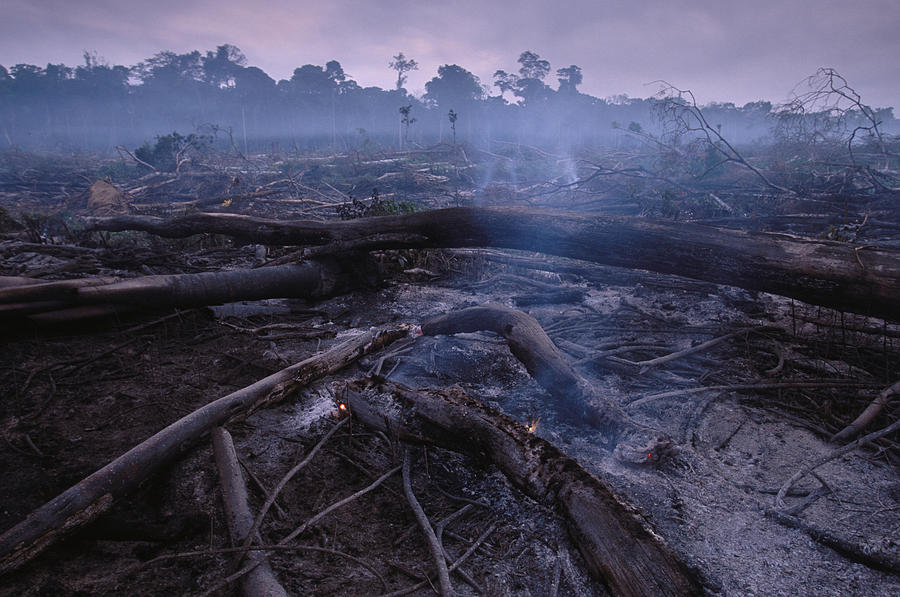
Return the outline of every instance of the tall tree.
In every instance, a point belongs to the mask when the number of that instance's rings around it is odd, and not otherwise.
[[[456,64],[439,66],[438,75],[425,84],[426,98],[435,102],[442,107],[459,107],[470,102],[482,99],[484,95],[484,91],[477,76]]]
[[[399,112],[401,116],[401,124],[405,127],[404,131],[404,135],[403,139],[408,143],[409,131],[410,125],[417,121],[415,117],[411,117],[412,104],[408,104],[410,105],[400,107]],[[402,143],[401,146],[402,149]]]
[[[514,74],[508,73],[503,70],[498,70],[493,74],[494,84],[500,91],[502,98],[506,91],[514,92],[518,84],[518,77]]]
[[[458,118],[458,114],[455,110],[451,108],[448,113],[448,117],[452,133],[453,144],[456,145],[456,122]]]
[[[571,93],[573,94],[577,92],[577,86],[581,84],[583,80],[581,68],[575,65],[570,65],[569,67],[561,68],[556,71],[559,87],[558,89],[560,93]]]
[[[389,63],[390,68],[397,71],[398,75],[396,86],[396,90],[401,90],[407,79],[405,73],[414,70],[418,70],[418,63],[414,60],[406,58],[401,51],[398,55],[394,56],[392,62]]]
[[[531,51],[523,51],[517,61],[521,65],[519,72],[522,78],[536,79],[542,81],[550,71],[550,63],[546,60],[542,60],[539,55]]]
[[[325,69],[317,65],[307,64],[294,70],[293,74],[290,80],[294,92],[304,95],[323,95],[331,93],[337,86],[332,73],[332,77]]]
[[[196,51],[180,54],[170,51],[159,52],[152,57],[137,64],[134,68],[134,73],[144,84],[177,87],[185,83],[203,80],[203,68],[200,51]]]
[[[230,44],[224,44],[217,47],[215,52],[207,51],[206,56],[201,59],[203,77],[208,83],[217,88],[234,86],[236,73],[247,64],[247,59],[240,49]]]
[[[550,90],[542,81],[550,73],[550,63],[546,60],[541,59],[539,55],[531,51],[524,51],[517,60],[520,65],[519,75],[514,93],[523,99],[523,103],[528,104],[549,96]]]

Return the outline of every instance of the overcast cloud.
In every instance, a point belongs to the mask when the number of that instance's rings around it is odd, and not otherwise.
[[[210,50],[223,43],[235,44],[247,55],[249,65],[259,66],[275,79],[289,78],[295,67],[336,59],[360,85],[390,88],[397,77],[387,68],[392,56],[400,51],[419,62],[420,69],[410,74],[406,88],[418,95],[441,64],[460,64],[489,84],[496,69],[516,71],[516,57],[524,50],[536,51],[556,69],[576,63],[584,72],[583,92],[602,97],[623,93],[636,97],[649,97],[659,87],[647,84],[660,79],[694,91],[699,101],[784,101],[795,85],[822,66],[837,68],[871,105],[900,107],[900,3],[896,0],[759,0],[736,2],[724,0],[480,0],[296,1],[284,0],[161,0],[131,3],[111,0],[6,0],[0,23],[0,64],[8,67],[18,63],[81,63],[83,50],[95,52],[112,64],[131,65],[160,51]]]

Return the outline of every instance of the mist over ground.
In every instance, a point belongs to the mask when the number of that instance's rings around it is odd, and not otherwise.
[[[633,147],[672,132],[662,105],[667,101],[697,102],[709,123],[729,142],[741,145],[768,144],[782,140],[783,124],[793,106],[762,100],[746,104],[707,103],[662,82],[655,84],[653,97],[631,98],[624,94],[601,98],[579,92],[584,77],[578,65],[553,65],[530,49],[519,54],[517,73],[498,69],[490,81],[483,81],[461,65],[444,64],[425,85],[424,93],[416,97],[405,88],[409,74],[419,69],[414,58],[400,53],[384,61],[384,69],[395,71],[395,88],[361,87],[335,59],[322,65],[307,64],[297,67],[289,79],[275,80],[257,66],[250,66],[240,48],[226,44],[211,50],[182,53],[162,51],[132,66],[112,65],[86,51],[83,64],[72,67],[64,64],[0,66],[0,142],[8,148],[112,154],[119,145],[133,150],[173,131],[183,136],[194,134],[219,147],[247,153],[280,152],[338,152],[421,147],[446,142],[488,147],[495,141],[539,146],[568,156],[585,147]],[[861,97],[856,105],[805,105],[804,118],[839,117],[841,127],[852,129],[865,121],[867,108],[885,133],[900,130],[891,106],[870,108]],[[817,73],[798,73],[797,95],[808,91]]]

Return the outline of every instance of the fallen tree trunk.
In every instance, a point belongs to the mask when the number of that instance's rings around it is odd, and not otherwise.
[[[324,259],[264,268],[188,274],[154,275],[129,279],[97,278],[12,286],[0,288],[0,317],[9,317],[70,307],[89,305],[123,305],[158,308],[202,306],[236,301],[281,297],[321,298],[345,292],[372,282],[358,265],[347,260]]]
[[[335,250],[434,247],[496,247],[528,250],[622,267],[643,269],[783,295],[813,304],[897,320],[900,291],[900,250],[868,246],[858,247],[845,243],[800,238],[782,234],[747,232],[693,224],[521,208],[492,208],[464,207],[341,222],[277,221],[230,214],[196,214],[167,221],[146,217],[96,218],[88,225],[97,230],[143,230],[164,236],[179,237],[202,233],[220,233],[269,244],[333,245]]]
[[[34,511],[23,521],[0,535],[0,575],[23,565],[61,538],[91,521],[109,509],[115,501],[134,489],[163,466],[170,462],[211,429],[289,396],[296,388],[340,369],[364,355],[379,349],[408,334],[408,325],[397,324],[365,332],[327,351],[284,369],[253,384],[208,404],[170,425]]]
[[[634,464],[654,463],[666,458],[677,449],[674,442],[662,432],[636,423],[617,405],[598,394],[592,385],[575,372],[537,321],[526,313],[499,305],[485,305],[463,309],[434,317],[421,324],[422,334],[428,335],[465,333],[479,331],[491,331],[504,337],[508,342],[511,351],[525,366],[538,383],[563,404],[562,413],[572,420],[597,426],[604,434],[605,442],[618,460]]]
[[[678,556],[652,529],[640,513],[597,477],[585,471],[581,465],[548,442],[528,432],[523,426],[506,416],[485,406],[457,388],[435,391],[414,391],[394,383],[371,378],[347,384],[344,396],[352,415],[366,425],[407,441],[432,444],[488,460],[496,465],[513,484],[537,501],[557,507],[566,520],[570,535],[582,554],[592,574],[604,582],[614,596],[681,596],[702,594],[700,583]],[[397,402],[403,406],[398,413]]]

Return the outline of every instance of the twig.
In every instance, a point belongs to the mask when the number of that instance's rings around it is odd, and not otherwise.
[[[408,450],[405,450],[402,466],[402,472],[404,493],[419,525],[422,529],[428,542],[437,570],[440,587],[440,593],[442,597],[447,597],[454,594],[442,546],[423,509],[416,498],[411,486],[410,475],[410,463]]]
[[[573,362],[573,366],[578,366],[599,360],[607,359],[608,357],[630,352],[639,351],[645,351],[665,349],[665,346],[648,344],[643,344],[639,345],[627,345],[612,349],[598,352],[593,354],[589,354],[586,348],[584,353],[579,353],[588,355]],[[580,348],[584,348],[572,342],[562,341],[563,345],[559,346],[565,350],[572,349],[572,355]],[[557,342],[558,346],[562,342]],[[636,365],[640,363],[632,363]]]
[[[159,170],[154,166],[138,158],[124,146],[119,145],[115,148],[120,154],[123,153],[127,154],[129,157],[137,163],[149,168],[155,172],[159,172]]]
[[[464,554],[448,567],[448,571],[452,572],[468,559],[471,555],[487,538],[496,528],[497,524],[491,524],[482,535],[478,537],[474,543],[468,548]],[[415,591],[430,583],[427,581],[422,581],[415,585],[393,592],[384,594],[380,597],[400,597]]]
[[[340,451],[329,450],[329,454],[337,457],[343,460],[374,481],[378,477],[362,465]],[[398,498],[403,498],[400,494],[390,487],[386,486],[384,489]],[[359,433],[354,435],[358,437]],[[386,443],[390,443],[388,440]]]
[[[380,477],[371,484],[350,496],[339,501],[329,506],[298,527],[294,531],[277,543],[279,547],[284,546],[304,531],[310,526],[331,512],[367,493],[376,488],[392,475],[401,469],[401,466],[397,466]],[[240,578],[255,569],[258,563],[251,563],[231,575],[203,594],[201,597],[211,594],[220,588]],[[238,563],[245,557],[246,553],[255,548],[246,544],[238,550]]]
[[[368,486],[345,498],[329,506],[298,527],[278,543],[280,545],[286,544],[331,512],[337,509],[375,489],[391,476],[403,467],[397,466],[384,474]]]
[[[798,516],[807,508],[818,500],[819,498],[832,493],[830,489],[825,486],[814,490],[807,495],[804,500],[793,506],[784,510],[783,513],[792,516]]]
[[[491,506],[486,503],[461,496],[457,496],[446,491],[442,488],[435,482],[434,486],[440,493],[451,500],[466,503],[485,508],[490,510]]]
[[[562,556],[561,549],[558,549],[557,553],[557,557],[554,562],[554,567],[551,585],[549,593],[549,597],[557,597],[561,578],[561,560]]]
[[[646,372],[651,368],[662,364],[667,363],[692,354],[703,351],[735,336],[750,331],[746,329],[742,329],[737,331],[721,336],[695,346],[660,357],[643,361],[635,362],[633,364],[641,367],[640,372],[642,374]]]
[[[344,558],[354,562],[365,568],[375,576],[387,591],[387,584],[384,578],[372,565],[365,561],[344,552],[322,547],[298,545],[252,545],[249,550],[254,552],[259,551],[294,552],[301,551],[324,553]],[[207,550],[200,550],[161,555],[147,561],[135,564],[116,574],[117,577],[124,577],[137,571],[157,563],[178,559],[195,557],[233,554],[242,551],[243,547],[232,547]],[[94,581],[87,581],[93,584],[98,583],[108,579],[108,577]],[[215,592],[212,590],[207,590],[205,594]]]
[[[271,495],[271,493],[265,486],[259,478],[243,459],[238,454],[238,461],[241,466],[248,476],[262,493],[267,500]],[[276,510],[278,517],[283,519],[286,515],[285,511],[279,504],[277,500],[273,500],[273,505]]]
[[[310,451],[304,459],[285,474],[273,490],[267,499],[254,520],[253,524],[244,541],[242,546],[245,550],[248,549],[252,542],[254,537],[258,531],[263,519],[279,494],[293,477],[298,472],[310,462],[315,455],[337,430],[351,419],[345,418],[336,424]],[[246,551],[235,558],[235,565],[238,565],[244,557]]]
[[[32,371],[26,379],[25,382],[19,392],[24,392],[29,386],[31,382],[36,375],[45,371],[61,370],[66,367],[71,368],[63,374],[70,374],[77,370],[105,357],[141,339],[139,335],[126,341],[116,345],[96,355],[89,357],[59,362]]]
[[[137,325],[127,329],[122,332],[124,334],[131,334],[165,322],[175,318],[181,318],[181,316],[194,312],[199,311],[199,309],[176,310],[175,313],[170,314],[159,318],[152,321]]]
[[[29,447],[36,455],[40,457],[44,457],[43,453],[34,443],[31,438],[29,434],[26,433],[24,436],[26,442]]]
[[[474,506],[467,504],[443,519],[435,526],[435,534],[440,545],[443,554],[447,561],[452,561],[453,557],[449,551],[444,545],[442,539],[445,527],[457,518],[467,512]],[[467,573],[460,567],[455,570],[456,573],[481,594],[485,593],[481,586]]]

